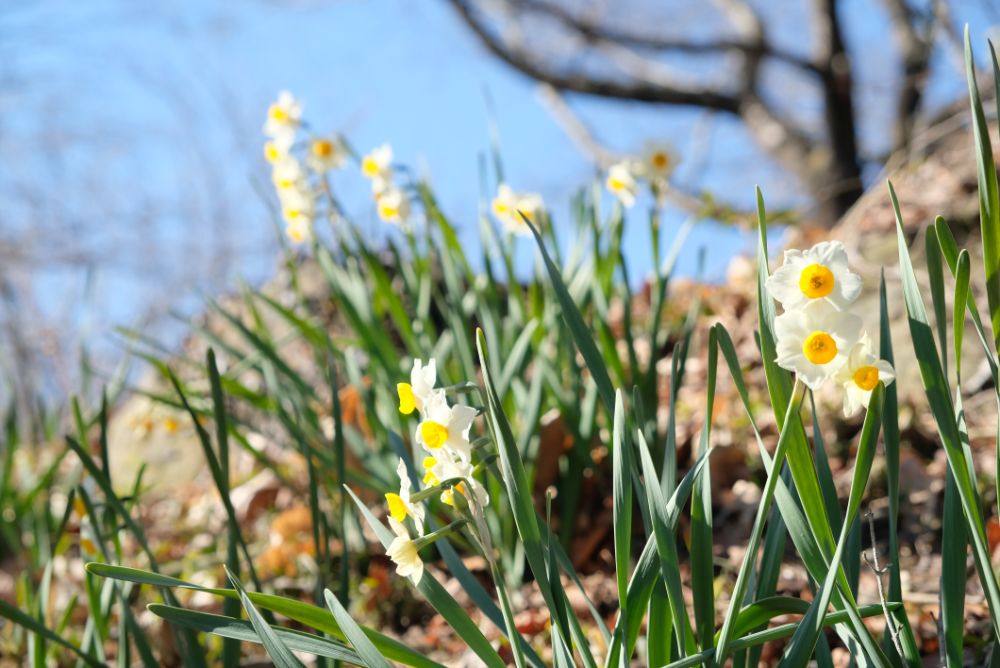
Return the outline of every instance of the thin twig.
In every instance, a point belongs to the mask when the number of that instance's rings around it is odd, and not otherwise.
[[[886,621],[886,626],[898,655],[902,659],[904,655],[896,624],[889,611],[884,589],[882,576],[891,570],[891,562],[883,567],[879,566],[873,513],[869,509],[865,516],[868,521],[872,548],[872,559],[868,557],[867,553],[862,553],[865,561],[875,574],[879,598]]]

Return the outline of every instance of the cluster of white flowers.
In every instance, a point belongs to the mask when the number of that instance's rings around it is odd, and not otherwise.
[[[655,199],[663,198],[668,186],[668,178],[676,162],[670,147],[659,143],[649,143],[640,157],[622,160],[609,167],[605,184],[609,191],[619,199],[625,207],[632,207],[635,203],[640,181],[647,181]]]
[[[264,146],[264,155],[272,167],[272,180],[277,192],[288,237],[298,244],[312,238],[319,191],[314,182],[316,177],[343,166],[348,156],[347,148],[339,137],[326,137],[312,136],[304,143],[297,143],[297,135],[302,126],[302,104],[289,92],[283,91],[268,109],[264,132],[268,139]],[[306,154],[301,158],[296,152]]]
[[[513,190],[505,183],[500,183],[496,195],[492,201],[491,206],[492,212],[508,232],[519,235],[530,235],[530,230],[521,215],[522,213],[533,225],[538,226],[544,211],[544,203],[540,195],[536,193],[520,193]]]
[[[876,355],[861,318],[851,310],[862,289],[861,278],[849,270],[846,251],[842,243],[835,241],[820,242],[807,251],[785,250],[783,264],[767,280],[766,287],[771,296],[782,305],[783,313],[775,319],[775,329],[778,365],[796,373],[797,378],[810,389],[817,390],[829,379],[834,379],[844,389],[844,415],[850,416],[867,407],[873,390],[880,381],[889,385],[894,379],[894,370],[890,364]]]
[[[361,172],[370,181],[378,215],[383,221],[395,224],[401,224],[410,216],[410,210],[409,199],[403,189],[394,182],[394,174],[392,165],[393,157],[393,150],[390,144],[382,144],[363,157],[361,161]]]
[[[439,485],[441,501],[454,507],[456,490],[470,504],[480,509],[490,501],[487,492],[475,478],[470,437],[471,426],[479,411],[472,407],[459,404],[449,405],[444,389],[436,387],[436,362],[431,358],[425,366],[420,359],[414,361],[409,382],[397,384],[400,412],[407,415],[417,412],[421,418],[414,439],[429,453],[421,460],[424,473],[422,483],[428,490]],[[414,501],[412,486],[404,461],[400,460],[397,467],[400,483],[399,493],[386,493],[389,512],[389,522],[396,536],[386,553],[396,565],[398,574],[411,577],[418,584],[424,569],[418,552],[424,535],[425,510],[420,501]],[[414,533],[406,525],[407,517],[411,521]]]

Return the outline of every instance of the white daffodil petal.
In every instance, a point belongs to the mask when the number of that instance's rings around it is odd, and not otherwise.
[[[861,278],[849,270],[846,251],[840,241],[824,241],[804,252],[792,249],[785,252],[783,265],[774,271],[766,283],[767,291],[787,310],[797,308],[814,301],[827,301],[840,309],[844,309],[857,299],[861,289]]]

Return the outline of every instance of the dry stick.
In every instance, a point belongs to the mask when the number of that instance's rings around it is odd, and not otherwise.
[[[904,655],[898,632],[898,628],[889,611],[883,585],[883,575],[889,572],[893,564],[889,563],[880,569],[876,547],[876,537],[874,525],[874,514],[868,509],[865,516],[868,521],[870,533],[872,552],[872,556],[870,560],[866,552],[862,553],[866,563],[872,570],[876,577],[878,593],[879,598],[885,618],[886,624],[898,655],[902,659]]]

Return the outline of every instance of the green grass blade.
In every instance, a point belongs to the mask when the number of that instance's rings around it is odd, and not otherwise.
[[[615,404],[613,418],[612,453],[613,518],[616,576],[620,605],[620,615],[625,622],[618,627],[618,633],[623,633],[628,620],[627,593],[631,556],[632,518],[632,486],[629,445],[625,438],[626,424],[621,390],[615,393]],[[627,653],[623,653],[621,661],[626,662],[631,658]]]
[[[958,489],[949,465],[946,474],[946,483],[942,516],[942,564],[939,584],[940,614],[942,652],[947,668],[958,668],[964,665],[965,607],[967,580],[967,563],[968,541]]]
[[[956,264],[955,285],[955,293],[953,305],[953,335],[956,381],[956,387],[960,388],[962,371],[961,367],[962,349],[965,327],[965,314],[970,294],[970,274],[971,270],[969,253],[964,248],[960,253]]]
[[[730,647],[732,651],[738,651],[761,645],[765,643],[791,637],[799,626],[799,622],[795,622],[753,633],[733,641]],[[707,650],[698,654],[674,662],[663,668],[688,668],[708,663],[712,660],[714,650]],[[825,625],[830,626],[849,622],[849,613],[845,611],[837,611],[826,616]],[[877,604],[860,607],[856,613],[863,618],[883,615],[882,606]],[[888,603],[891,612],[902,607],[901,602]]]
[[[651,511],[651,521],[657,552],[659,556],[661,577],[665,585],[675,634],[687,654],[695,651],[696,645],[685,606],[675,536],[668,519],[666,505],[652,459],[645,439],[640,432],[637,439],[644,481],[643,485]]]
[[[227,576],[237,592],[252,625],[267,653],[277,668],[304,668],[302,663],[298,660],[277,634],[266,621],[251,601],[238,578],[233,572],[226,568]]]
[[[945,378],[948,378],[947,314],[942,263],[942,255],[936,233],[933,228],[928,227],[925,232],[925,250],[929,282],[940,350],[940,357]]]
[[[795,668],[806,665],[813,654],[824,626],[824,621],[833,592],[837,585],[838,573],[852,525],[857,517],[873,464],[880,430],[884,400],[884,385],[880,382],[871,396],[858,447],[847,509],[835,552],[828,568],[828,572],[818,595],[800,624],[780,665]]]
[[[721,664],[726,658],[737,621],[739,611],[748,587],[758,548],[770,507],[780,480],[780,473],[794,429],[792,416],[798,412],[802,402],[804,386],[797,383],[787,408],[784,424],[787,426],[781,431],[775,451],[773,463],[763,490],[747,547],[746,556],[740,567],[717,643],[718,654],[715,663]]]
[[[627,596],[627,605],[629,609],[635,610],[644,608],[647,604],[657,581],[659,581],[658,573],[660,566],[655,536],[650,536],[638,560],[628,587]],[[676,530],[676,525],[682,509],[687,502],[695,481],[702,473],[708,462],[708,455],[701,457],[682,479],[667,502],[665,516],[668,529],[671,533]],[[609,647],[607,659],[605,665],[609,667],[618,665],[623,643],[622,637],[615,634]],[[633,647],[640,630],[642,618],[633,615],[628,621],[625,641]]]
[[[158,604],[149,604],[148,608],[152,613],[173,624],[178,624],[197,631],[216,635],[233,640],[238,644],[242,641],[260,644],[260,638],[250,622],[237,618]],[[354,664],[361,665],[361,658],[348,647],[330,639],[278,626],[271,626],[272,630],[290,650],[301,651]]]
[[[342,631],[364,664],[369,668],[391,668],[391,666],[382,654],[380,653],[332,592],[328,589],[323,592],[328,607]]]
[[[696,480],[691,499],[691,528],[690,532],[691,584],[698,640],[702,649],[706,649],[714,643],[715,623],[715,569],[713,545],[711,468]],[[699,438],[698,454],[703,456],[709,449],[714,404],[718,357],[717,330],[714,326],[709,333],[705,419]]]
[[[596,383],[608,414],[614,415],[614,389],[604,360],[593,339],[590,330],[584,322],[580,311],[566,287],[558,267],[553,263],[537,230],[525,218],[525,223],[530,229],[537,243],[548,274],[561,308],[561,313],[588,368]]]
[[[1000,588],[993,574],[980,506],[974,483],[973,473],[970,469],[963,448],[956,418],[957,414],[943,372],[909,255],[897,198],[891,183],[889,189],[896,218],[901,277],[912,341],[926,395],[959,492],[965,523],[973,549],[973,553],[990,611],[995,632],[1000,634]]]
[[[886,386],[883,417],[883,442],[885,451],[887,490],[889,509],[889,539],[888,543],[889,575],[888,598],[893,601],[902,601],[902,585],[900,568],[898,531],[900,500],[900,448],[901,440],[898,419],[898,394],[897,382]],[[912,668],[921,666],[920,650],[905,610],[901,609],[893,613],[899,639],[903,649],[905,662]],[[880,275],[880,296],[879,357],[894,365],[894,357],[884,271]],[[888,628],[883,635],[883,647],[888,652],[893,645]]]
[[[549,581],[537,517],[532,501],[532,492],[510,426],[504,413],[494,385],[484,336],[481,330],[477,330],[477,346],[487,401],[487,414],[489,426],[498,450],[501,473],[515,522],[529,565],[550,610],[556,610],[556,604]]]
[[[247,592],[250,599],[256,606],[277,613],[341,640],[346,638],[327,610],[304,602],[275,595]],[[91,562],[85,567],[88,572],[104,577],[159,587],[175,587],[204,592],[220,597],[240,600],[238,592],[232,589],[208,588],[162,574],[127,567]],[[392,660],[416,668],[440,668],[440,665],[396,640],[370,629],[364,629],[366,633],[382,654]]]
[[[977,81],[968,24],[966,25],[964,39],[966,72],[969,91],[976,150],[981,229],[984,265],[988,302],[995,346],[1000,350],[1000,195],[998,191],[997,175],[989,132]],[[991,42],[990,48],[995,84],[1000,87],[1000,68]]]
[[[102,668],[105,664],[96,657],[84,651],[45,626],[38,620],[4,600],[0,598],[0,616],[7,619],[39,637],[59,645],[73,652],[86,664],[95,668]]]

